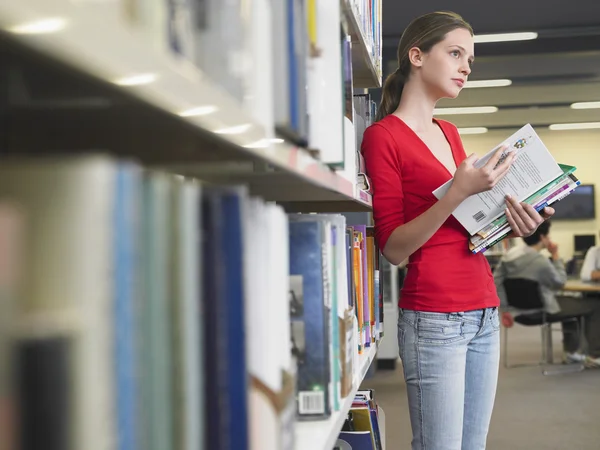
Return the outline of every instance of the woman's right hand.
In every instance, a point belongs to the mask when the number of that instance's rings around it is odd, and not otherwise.
[[[451,187],[461,198],[465,199],[472,195],[492,189],[498,182],[508,171],[515,157],[516,152],[510,152],[503,162],[496,166],[507,147],[503,146],[497,151],[483,167],[477,169],[474,165],[478,159],[476,155],[472,154],[459,165],[454,176],[454,180]]]

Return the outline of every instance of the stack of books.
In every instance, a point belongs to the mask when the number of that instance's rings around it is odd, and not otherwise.
[[[507,194],[515,198],[520,202],[531,205],[539,212],[564,198],[576,189],[580,182],[574,175],[575,167],[557,163],[532,127],[527,124],[476,162],[475,167],[483,167],[497,150],[506,146],[498,165],[512,152],[516,152],[516,156],[508,172],[493,189],[472,196],[463,201],[452,215],[461,223],[470,234],[469,249],[472,253],[480,253],[492,247],[507,237],[512,230],[505,214],[506,204],[505,199]],[[453,180],[449,181],[432,192],[439,200],[449,189]]]

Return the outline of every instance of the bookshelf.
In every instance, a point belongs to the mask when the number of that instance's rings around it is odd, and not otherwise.
[[[265,143],[265,130],[218,84],[208,79],[199,68],[165,51],[160,51],[148,44],[145,34],[125,24],[121,18],[123,5],[119,2],[73,2],[69,0],[24,0],[3,2],[0,6],[0,26],[11,43],[42,66],[61,64],[70,77],[73,72],[119,97],[136,100],[137,109],[143,111],[147,131],[166,129],[174,141],[162,142],[154,137],[139,141],[137,148],[154,147],[153,151],[144,150],[134,155],[146,162],[188,175],[205,177],[221,174],[220,180],[248,183],[252,193],[271,201],[302,202],[307,209],[323,209],[320,202],[335,202],[337,211],[366,211],[372,207],[371,195],[356,188],[356,184],[333,171],[303,149],[287,143],[277,144]],[[353,63],[360,67],[370,67],[369,72],[375,73],[374,65],[363,38],[353,56]],[[17,27],[45,24],[49,26],[65,27],[56,32],[44,34],[21,34],[9,32]],[[65,122],[73,118],[67,111],[57,116],[46,118],[48,129],[53,126],[52,120]],[[119,84],[135,76],[152,80],[145,84],[126,86]],[[119,118],[104,117],[112,130],[125,125],[117,122]],[[186,154],[179,154],[174,148],[187,148]],[[112,149],[118,149],[122,142],[111,142]],[[180,116],[204,110],[207,114]],[[347,6],[346,14],[356,17]],[[63,141],[59,140],[55,146],[60,147]],[[125,133],[115,133],[115,139]],[[355,19],[355,30],[360,30]],[[373,79],[371,86],[378,85]],[[201,145],[208,142],[211,146]]]
[[[378,58],[373,55],[374,51],[368,40],[363,26],[360,20],[354,0],[341,0],[341,5],[347,29],[352,39],[353,48],[352,52],[353,74],[353,80],[355,88],[368,88],[381,87],[382,83],[382,79],[381,58]]]
[[[340,411],[336,412],[327,421],[299,422],[296,426],[296,441],[295,450],[328,450],[332,449],[337,439],[340,430],[344,422],[346,414],[350,409],[355,395],[371,364],[376,356],[377,350],[377,346],[373,346],[359,356],[359,369],[357,382],[354,383],[352,391],[344,400]]]
[[[191,62],[156,44],[143,29],[123,20],[124,10],[133,4],[164,4],[163,0],[74,1],[70,0],[9,0],[0,3],[0,59],[5,59],[9,81],[2,79],[12,97],[6,103],[11,126],[0,132],[8,155],[26,154],[52,156],[71,157],[85,149],[98,150],[120,161],[134,160],[143,169],[158,169],[150,196],[161,197],[172,187],[162,176],[174,174],[201,180],[205,184],[245,185],[249,195],[283,206],[286,212],[322,212],[326,213],[368,211],[372,210],[372,195],[358,188],[356,183],[320,160],[311,152],[287,140],[278,142],[238,99]],[[358,389],[377,352],[374,344],[359,356],[350,394],[340,400],[341,406],[328,420],[297,422],[295,450],[331,450]],[[352,38],[353,86],[362,89],[381,86],[381,57],[369,39],[354,0],[341,0],[342,25]],[[160,222],[169,215],[164,208],[155,218],[159,228],[146,230],[148,241],[143,244],[151,248],[153,233],[165,238],[165,230],[173,225]],[[174,187],[182,196],[172,203],[183,210],[182,202],[200,194],[192,189],[192,184]],[[19,88],[28,83],[44,87],[41,96],[24,94]],[[108,249],[111,210],[106,207],[106,221],[100,225]],[[189,227],[197,217],[187,210],[175,218]],[[139,173],[134,169],[121,168],[134,186]],[[156,251],[163,260],[167,253],[166,239]],[[76,210],[84,209],[87,197],[82,194]],[[163,273],[156,265],[156,282],[164,282]],[[73,212],[72,205],[67,205],[61,218]],[[141,268],[130,262],[131,274]],[[192,258],[190,249],[179,251]],[[129,224],[132,235],[140,231]],[[180,236],[178,243],[184,248],[184,238]],[[62,236],[64,231],[57,226],[55,231]],[[189,237],[195,235],[188,230],[182,233]],[[188,282],[197,274],[191,270]],[[158,206],[168,204],[164,197]],[[264,225],[262,215],[256,223]],[[93,275],[109,273],[96,270]],[[71,91],[82,95],[67,96]],[[102,434],[109,439],[110,430]]]

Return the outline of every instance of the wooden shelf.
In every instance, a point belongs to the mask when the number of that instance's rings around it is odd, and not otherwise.
[[[298,422],[296,426],[296,439],[295,450],[331,450],[337,440],[340,431],[346,418],[347,414],[350,409],[356,393],[358,389],[377,353],[377,346],[373,345],[359,357],[359,366],[357,376],[352,390],[348,396],[342,400],[340,411],[333,413],[329,419],[324,421],[320,421]]]

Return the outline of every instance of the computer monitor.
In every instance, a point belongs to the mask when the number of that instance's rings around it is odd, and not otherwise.
[[[588,235],[574,235],[574,250],[575,254],[584,255],[589,248],[596,245],[596,234],[592,234]]]

